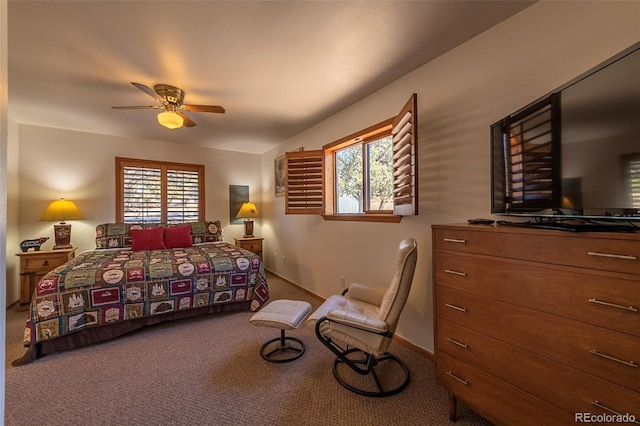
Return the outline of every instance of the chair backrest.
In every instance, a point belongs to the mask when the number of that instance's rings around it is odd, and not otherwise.
[[[400,242],[398,251],[396,271],[389,286],[384,295],[380,306],[378,312],[377,318],[387,323],[390,331],[394,333],[401,313],[407,300],[413,279],[417,258],[417,244],[415,239],[411,238],[407,238]]]

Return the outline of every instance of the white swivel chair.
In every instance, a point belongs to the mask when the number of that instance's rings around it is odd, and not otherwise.
[[[388,287],[371,287],[361,284],[353,283],[340,295],[330,296],[309,318],[305,324],[314,329],[319,340],[337,356],[333,366],[333,374],[341,385],[354,392],[368,396],[390,396],[398,393],[406,387],[409,381],[409,372],[405,364],[395,356],[387,352],[409,293],[414,275],[417,256],[417,245],[415,239],[407,238],[400,242],[396,271]]]

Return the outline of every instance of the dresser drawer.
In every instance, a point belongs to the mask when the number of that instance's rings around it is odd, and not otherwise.
[[[634,234],[623,236],[604,234],[594,238],[593,233],[579,234],[570,234],[559,231],[540,231],[533,233],[520,230],[497,230],[491,227],[479,228],[444,228],[434,227],[433,241],[435,249],[489,255],[506,258],[536,261],[540,262],[640,275],[640,237]]]
[[[256,238],[235,238],[235,245],[241,248],[252,252],[262,257],[263,246],[263,242],[264,238],[254,237]]]
[[[455,358],[443,353],[438,355],[436,367],[436,379],[446,387],[451,394],[464,401],[473,409],[493,422],[498,424],[517,425],[562,425],[573,424],[574,420],[573,415],[565,412],[522,391]]]
[[[499,301],[443,286],[436,285],[436,308],[437,320],[445,319],[469,329],[474,330],[548,358],[640,392],[640,337],[622,333]]]
[[[634,275],[606,273],[579,268],[556,266],[550,268],[535,262],[517,261],[470,254],[436,251],[434,266],[436,284],[454,288],[515,304],[635,335],[640,337],[640,278]]]
[[[262,242],[260,241],[256,241],[254,242],[242,242],[241,246],[242,248],[253,252],[260,251],[262,250]]]
[[[23,263],[22,268],[23,272],[46,273],[68,261],[71,257],[66,253],[62,253],[59,255],[48,254],[44,256],[35,256],[37,255],[22,258]]]
[[[445,320],[439,320],[436,343],[439,353],[445,352],[465,362],[518,388],[562,409],[568,413],[587,412],[604,412],[593,405],[594,401],[619,413],[630,413],[640,420],[640,392],[632,392],[620,386],[549,359],[518,348],[514,346],[460,326]]]

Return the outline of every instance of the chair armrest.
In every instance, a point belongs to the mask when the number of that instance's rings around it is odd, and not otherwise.
[[[352,299],[360,300],[365,302],[376,306],[380,306],[387,288],[381,287],[373,287],[358,283],[351,283],[348,288],[348,297]]]
[[[327,318],[333,321],[344,325],[351,326],[367,331],[379,334],[383,334],[388,331],[388,327],[387,323],[374,317],[369,316],[355,312],[339,309],[332,309],[327,314]]]

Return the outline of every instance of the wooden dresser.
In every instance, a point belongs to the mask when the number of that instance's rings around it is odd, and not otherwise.
[[[17,253],[16,256],[20,256],[20,304],[29,304],[36,285],[40,279],[50,271],[72,259],[75,255],[76,248],[68,249],[31,251]]]
[[[433,226],[433,255],[436,379],[448,390],[450,419],[456,418],[456,400],[460,400],[494,423],[512,425],[575,424],[586,418],[616,421],[616,414],[635,416],[635,422],[640,423],[640,234],[616,233],[576,233],[515,227],[459,224]]]

